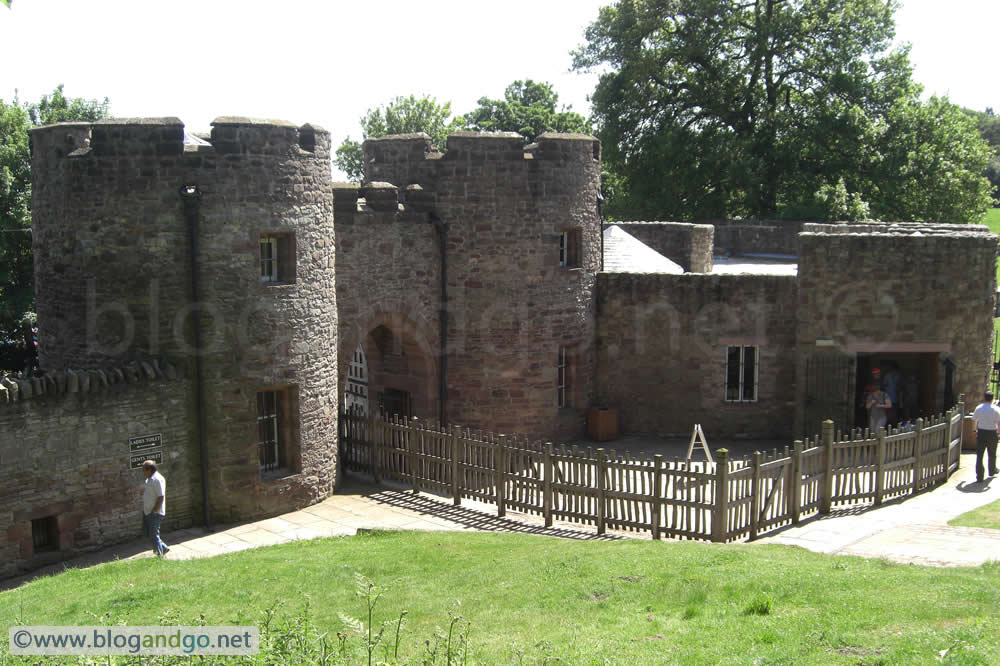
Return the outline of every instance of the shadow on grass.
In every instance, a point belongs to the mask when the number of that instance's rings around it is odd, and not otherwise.
[[[531,534],[578,540],[601,541],[627,540],[627,536],[612,534],[599,535],[594,531],[584,531],[588,528],[548,527],[530,522],[537,517],[518,514],[518,518],[507,518],[489,514],[482,510],[450,504],[450,498],[437,499],[426,494],[415,494],[401,487],[367,485],[353,479],[349,484],[349,494],[355,494],[381,504],[450,522],[475,531]]]

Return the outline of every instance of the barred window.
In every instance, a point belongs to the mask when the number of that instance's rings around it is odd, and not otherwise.
[[[258,450],[260,467],[262,471],[272,471],[278,468],[282,452],[282,442],[279,411],[279,401],[280,393],[276,391],[262,391],[257,393]]]
[[[725,381],[725,401],[730,402],[753,402],[757,400],[758,390],[758,366],[759,350],[758,346],[744,345],[727,347],[727,357]]]

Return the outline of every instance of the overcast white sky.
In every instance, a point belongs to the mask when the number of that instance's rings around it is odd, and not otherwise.
[[[583,30],[609,0],[508,0],[486,4],[462,0],[330,0],[266,2],[255,0],[14,0],[10,11],[0,5],[0,41],[5,59],[0,69],[0,99],[10,102],[16,89],[22,100],[35,100],[61,82],[70,97],[110,98],[113,116],[177,116],[194,131],[205,131],[216,116],[235,115],[316,123],[331,131],[335,146],[348,134],[360,139],[358,119],[369,108],[385,103],[397,95],[432,95],[459,114],[472,109],[480,96],[501,97],[506,85],[519,78],[552,82],[562,102],[587,115],[595,76],[569,72],[570,52],[583,41]],[[916,78],[929,93],[948,94],[954,103],[981,110],[991,106],[1000,112],[1000,76],[997,72],[996,37],[1000,21],[1000,0],[903,0],[897,19],[897,38],[911,43]]]

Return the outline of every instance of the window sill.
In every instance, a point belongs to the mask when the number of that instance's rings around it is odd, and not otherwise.
[[[261,481],[267,482],[286,481],[294,478],[300,476],[300,473],[294,472],[286,468],[280,468],[275,470],[265,471],[261,471]]]
[[[294,280],[290,281],[263,281],[259,281],[261,286],[266,288],[277,287],[282,287],[293,286],[297,283]]]

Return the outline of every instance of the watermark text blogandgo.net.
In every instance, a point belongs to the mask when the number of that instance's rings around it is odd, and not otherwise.
[[[259,629],[255,626],[113,626],[11,626],[9,630],[9,653],[15,655],[250,655],[259,652]]]

